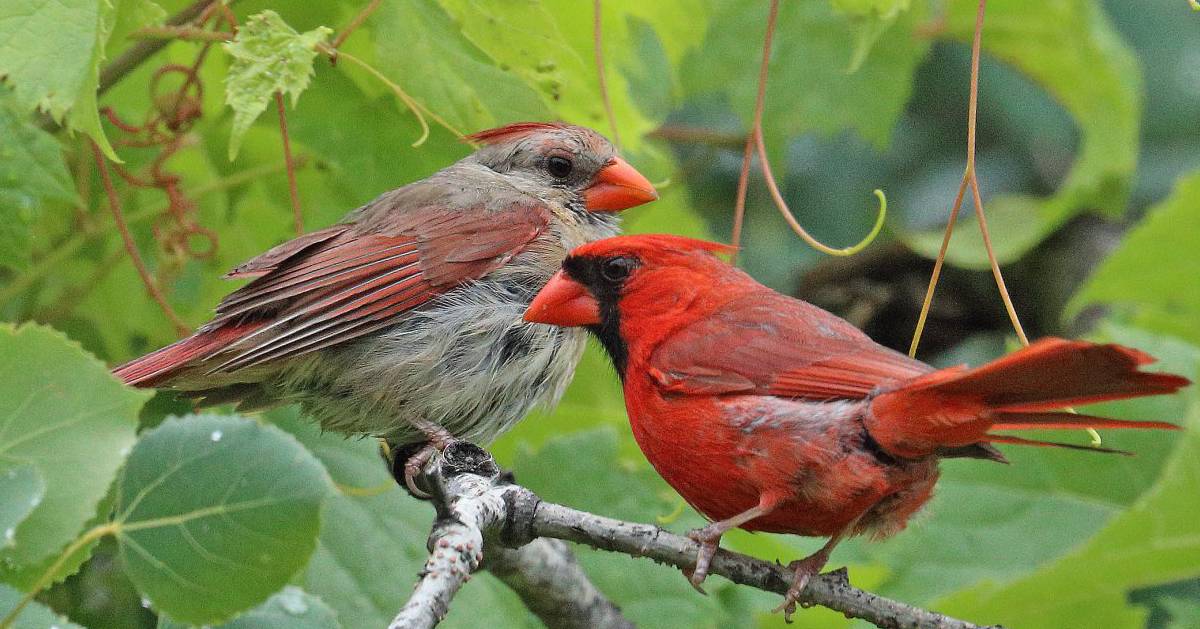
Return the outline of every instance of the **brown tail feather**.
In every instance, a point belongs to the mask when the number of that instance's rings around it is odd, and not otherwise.
[[[1154,361],[1149,355],[1127,347],[1048,338],[972,371],[954,368],[929,374],[878,395],[873,401],[867,423],[873,437],[889,452],[908,457],[924,456],[945,448],[987,442],[1047,445],[1052,443],[989,435],[991,429],[1104,428],[1169,429],[1177,427],[1161,422],[1136,422],[1048,411],[1078,404],[1171,393],[1189,384],[1188,379],[1170,374],[1140,372],[1137,367]]]
[[[1062,448],[1109,454],[1118,454],[1126,456],[1133,456],[1133,453],[1129,451],[1089,445],[1076,444],[1061,442],[1031,439],[1008,435],[989,435],[985,438],[992,443],[997,443]]]
[[[224,326],[211,330],[202,330],[188,337],[141,357],[128,362],[113,369],[113,373],[127,384],[144,388],[151,388],[159,385],[170,378],[182,369],[208,357],[259,327],[260,323]]]
[[[1179,426],[1167,422],[1149,421],[1121,420],[1068,412],[1002,412],[994,414],[992,429],[999,430],[1048,429],[1079,429],[1084,428],[1107,429],[1146,429],[1179,430]]]

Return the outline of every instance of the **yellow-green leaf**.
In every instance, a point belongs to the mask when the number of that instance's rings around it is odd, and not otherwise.
[[[313,71],[313,61],[317,53],[316,48],[333,31],[325,26],[301,34],[288,26],[276,12],[267,10],[253,16],[240,28],[234,41],[224,44],[224,48],[233,59],[226,80],[226,102],[235,112],[229,147],[229,156],[232,161],[236,156],[244,134],[257,117],[264,111],[276,92],[290,95],[294,107],[301,93],[308,87]]]

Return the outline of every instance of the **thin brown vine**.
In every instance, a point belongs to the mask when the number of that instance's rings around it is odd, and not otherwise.
[[[287,124],[283,94],[277,91],[274,95],[277,111],[287,176],[290,200],[293,213],[294,227],[297,236],[303,235],[304,231],[303,222],[303,215],[298,192],[296,177]]]
[[[119,197],[116,192],[103,155],[97,144],[93,140],[90,147],[105,190],[110,211],[129,257],[148,292],[161,309],[181,337],[190,333],[190,327],[185,324],[174,311],[159,288],[155,280],[150,274],[132,238],[124,218]]]
[[[614,146],[619,150],[621,149],[621,141],[613,107],[607,84],[606,68],[603,50],[602,7],[602,0],[594,0],[593,7],[593,44],[594,62],[596,66],[599,90],[605,111]]]
[[[759,157],[759,166],[774,203],[792,230],[810,246],[828,255],[841,256],[853,255],[869,245],[881,231],[886,217],[886,199],[881,190],[874,191],[880,202],[879,212],[873,228],[859,243],[843,248],[832,248],[813,237],[800,225],[779,190],[771,170],[763,138],[762,123],[772,44],[776,28],[780,0],[771,0],[769,7],[764,37],[762,59],[760,64],[752,126],[746,141],[736,198],[731,243],[734,247],[739,247],[744,217],[750,165],[755,148]]]

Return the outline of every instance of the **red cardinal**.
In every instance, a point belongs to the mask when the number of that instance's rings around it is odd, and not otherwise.
[[[483,145],[477,152],[427,178],[385,194],[349,214],[341,223],[286,242],[232,270],[228,277],[254,279],[219,303],[215,318],[187,338],[115,369],[116,375],[134,386],[174,388],[204,404],[235,402],[244,410],[297,401],[327,429],[383,437],[392,445],[446,441],[450,436],[486,443],[521,418],[539,401],[557,399],[570,379],[583,349],[585,334],[526,324],[520,315],[573,246],[617,233],[616,212],[657,198],[652,184],[618,156],[610,143],[592,130],[570,125],[527,122],[481,132],[467,138]],[[407,467],[408,480],[422,461],[420,456]]]
[[[730,251],[728,246],[667,235],[611,237],[576,248],[527,310],[525,320],[562,326],[585,326],[603,343],[621,376],[633,434],[649,461],[668,483],[713,523],[689,534],[702,545],[691,580],[698,588],[723,533],[733,528],[830,538],[819,551],[790,565],[796,576],[781,608],[790,613],[810,577],[820,571],[837,542],[848,535],[888,536],[904,528],[908,519],[930,499],[942,457],[968,457],[1005,461],[992,443],[1079,447],[995,433],[1006,430],[1084,427],[1174,429],[1173,424],[1116,420],[1058,411],[1066,406],[1173,392],[1189,383],[1184,377],[1137,370],[1154,359],[1132,348],[1049,338],[979,368],[937,369],[877,344],[846,321],[812,305],[772,291],[712,254]]]

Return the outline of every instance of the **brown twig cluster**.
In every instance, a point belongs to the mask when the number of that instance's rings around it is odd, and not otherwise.
[[[101,113],[120,134],[112,143],[119,148],[156,150],[155,154],[143,173],[135,173],[120,164],[112,164],[113,169],[126,184],[135,188],[160,190],[167,199],[167,206],[153,226],[153,234],[163,254],[157,277],[150,273],[129,231],[105,160],[93,143],[91,149],[104,186],[110,211],[127,253],[146,289],[181,336],[188,334],[191,329],[173,310],[160,287],[161,282],[190,259],[208,259],[215,255],[219,243],[217,233],[196,221],[197,205],[183,193],[181,176],[166,169],[166,162],[191,142],[190,130],[201,116],[204,87],[198,73],[215,40],[206,40],[190,65],[167,63],[154,70],[149,85],[151,106],[139,124],[125,120],[110,107],[101,108]],[[211,2],[200,8],[193,19],[182,25],[168,24],[167,29],[188,29],[204,32],[205,27],[218,28],[224,23],[236,28],[232,12],[225,3]]]

